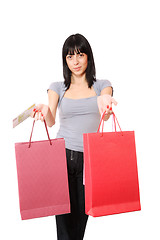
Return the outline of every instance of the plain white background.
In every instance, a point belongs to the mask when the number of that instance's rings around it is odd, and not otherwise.
[[[120,239],[127,240],[138,239],[160,239],[159,226],[160,202],[159,185],[160,181],[159,166],[160,157],[159,150],[159,136],[160,132],[159,121],[159,105],[160,101],[159,94],[160,66],[160,37],[159,33],[160,25],[160,8],[157,0],[147,1],[139,0],[129,1],[125,0],[99,1],[72,1],[13,0],[1,0],[0,5],[0,103],[1,108],[0,139],[0,213],[1,225],[0,238],[5,240],[12,239],[22,240],[43,239],[56,239],[56,230],[54,217],[50,217],[25,221],[20,220],[16,164],[14,149],[14,142],[28,141],[31,129],[32,119],[28,119],[16,128],[12,130],[12,120],[24,110],[34,103],[47,103],[47,88],[52,81],[63,81],[61,51],[65,38],[74,33],[81,33],[88,39],[93,49],[98,79],[107,79],[111,81],[114,87],[114,97],[118,102],[118,106],[114,110],[123,130],[135,130],[140,189],[142,211],[97,218],[90,217],[88,222],[85,239],[107,239],[111,240]],[[42,123],[38,122],[34,134],[34,140],[46,139],[46,135]],[[53,139],[58,129],[58,116],[56,125],[48,131]],[[111,120],[104,126],[111,131]]]

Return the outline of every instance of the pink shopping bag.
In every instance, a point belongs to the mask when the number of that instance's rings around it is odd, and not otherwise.
[[[22,220],[61,214],[68,213],[70,212],[70,204],[68,184],[67,165],[66,160],[65,143],[64,139],[50,139],[45,121],[44,121],[49,140],[31,142],[33,128],[32,129],[30,140],[29,142],[16,143],[15,148],[17,168],[19,195],[20,211]],[[35,120],[33,123],[33,127],[34,127]]]

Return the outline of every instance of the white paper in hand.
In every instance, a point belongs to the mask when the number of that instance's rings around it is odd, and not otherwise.
[[[34,104],[31,106],[22,113],[16,117],[13,121],[13,128],[17,126],[17,125],[21,123],[29,117],[35,107],[35,104]]]

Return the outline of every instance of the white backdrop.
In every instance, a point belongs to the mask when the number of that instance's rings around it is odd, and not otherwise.
[[[31,129],[32,119],[28,119],[16,128],[12,130],[12,120],[24,110],[34,103],[47,103],[47,88],[51,82],[63,80],[62,71],[61,51],[64,40],[73,33],[81,33],[89,40],[94,54],[98,79],[107,79],[111,81],[114,87],[114,97],[118,102],[118,106],[114,110],[123,130],[135,130],[142,211],[97,218],[89,217],[85,239],[107,239],[111,240],[120,239],[126,240],[139,239],[160,239],[159,226],[160,202],[159,185],[160,181],[159,166],[160,157],[159,150],[159,106],[160,54],[160,37],[159,33],[160,25],[160,20],[158,0],[147,1],[139,0],[130,1],[124,0],[72,1],[13,0],[1,0],[0,5],[0,85],[1,123],[0,152],[1,156],[0,165],[0,211],[1,225],[0,238],[5,240],[12,239],[22,240],[35,239],[56,239],[56,229],[54,217],[50,217],[24,221],[20,220],[18,193],[16,165],[14,147],[14,142],[28,141]],[[40,121],[35,128],[34,140],[46,139],[45,131]],[[49,129],[51,137],[55,137],[58,127],[58,116],[56,126]],[[104,127],[111,128],[110,120]]]

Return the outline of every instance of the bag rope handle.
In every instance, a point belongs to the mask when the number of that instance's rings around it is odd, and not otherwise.
[[[117,117],[116,117],[114,112],[112,112],[114,125],[115,131],[116,132],[117,132],[116,123],[117,122],[119,128],[122,134],[123,137],[123,132],[122,131],[119,123]],[[101,117],[100,123],[98,128],[97,133],[101,132],[100,131],[101,123],[102,125],[102,137],[103,135],[104,123],[104,119],[106,111],[104,111]]]
[[[46,130],[49,142],[50,142],[50,145],[52,145],[51,138],[50,140],[49,133],[47,127],[46,121],[44,119],[44,123]],[[33,131],[34,126],[35,122],[35,121],[34,119],[33,124],[30,137],[28,149],[29,148],[31,147],[31,142]]]

